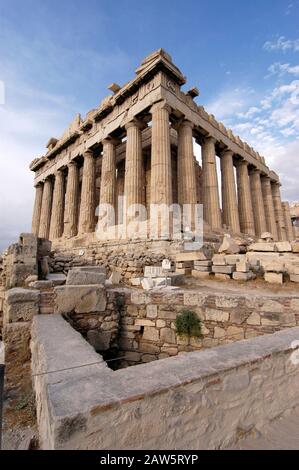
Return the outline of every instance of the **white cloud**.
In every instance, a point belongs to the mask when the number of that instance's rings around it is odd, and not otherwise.
[[[287,73],[295,75],[299,75],[299,65],[291,66],[290,64],[286,63],[287,64],[282,64],[278,62],[277,62],[273,64],[268,68],[269,74],[265,77],[268,78],[274,75],[279,75],[277,76],[281,77]]]
[[[209,112],[215,115],[217,119],[224,119],[234,114],[241,114],[247,108],[249,104],[251,99],[251,95],[254,94],[254,90],[250,88],[235,88],[232,90],[228,90],[221,93],[219,95],[215,100],[207,104],[206,107]]]
[[[292,50],[296,52],[299,51],[299,39],[291,40],[287,39],[283,36],[280,36],[277,40],[273,41],[268,41],[264,43],[263,48],[268,51],[277,51],[281,50],[281,51],[285,52],[289,50]]]

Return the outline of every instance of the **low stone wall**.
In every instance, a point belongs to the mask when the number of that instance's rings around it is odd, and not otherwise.
[[[293,349],[295,341],[299,339],[299,327],[284,331],[203,351],[199,351],[114,372],[107,368],[105,364],[80,335],[76,332],[58,315],[41,315],[34,318],[32,336],[32,368],[37,405],[37,416],[41,449],[178,449],[213,449],[222,448],[234,442],[238,435],[260,428],[299,405],[299,368],[296,364],[298,352]]]
[[[147,292],[135,289],[114,289],[115,294],[123,297],[123,305],[120,329],[120,355],[125,357],[124,365],[133,365],[137,363],[150,361],[176,355],[182,352],[211,347],[274,332],[299,325],[299,295],[295,297],[274,295],[236,294],[215,293],[207,291],[185,289],[152,291]],[[202,337],[189,339],[177,337],[174,321],[177,315],[186,309],[194,311],[202,321]]]

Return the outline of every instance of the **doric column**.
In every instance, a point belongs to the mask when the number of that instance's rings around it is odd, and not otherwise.
[[[282,206],[284,215],[285,225],[287,240],[289,241],[293,241],[294,239],[294,234],[292,222],[291,220],[290,207],[288,202],[282,202]]]
[[[58,170],[55,175],[55,179],[53,195],[52,213],[51,217],[50,232],[49,236],[50,240],[54,240],[60,238],[63,233],[64,209],[65,199],[65,181],[64,174],[62,170]]]
[[[265,216],[265,212],[262,192],[261,183],[260,171],[258,169],[254,169],[250,171],[250,180],[252,201],[254,218],[255,228],[256,235],[260,237],[263,233],[267,231]]]
[[[81,199],[79,221],[79,233],[81,234],[90,233],[94,232],[95,228],[95,161],[94,156],[92,151],[87,151],[84,155],[83,175],[82,180]]]
[[[237,162],[236,166],[237,172],[237,183],[238,203],[240,223],[240,228],[242,233],[250,235],[255,235],[255,231],[253,211],[251,193],[249,176],[248,171],[248,163],[244,160]]]
[[[264,203],[266,222],[268,232],[270,232],[275,240],[278,240],[278,236],[275,217],[274,207],[272,193],[271,184],[271,180],[269,176],[262,176],[261,179],[262,191]]]
[[[126,151],[125,170],[124,192],[126,209],[135,204],[143,204],[143,192],[144,184],[143,180],[144,176],[142,154],[142,136],[141,132],[144,127],[144,124],[136,119],[134,119],[125,125],[127,133]]]
[[[164,102],[153,104],[151,109],[152,119],[152,143],[151,166],[151,204],[163,204],[172,205],[172,189],[171,166],[171,156],[170,133],[169,119],[170,109]]]
[[[222,189],[222,201],[223,219],[223,223],[233,231],[239,233],[240,231],[240,223],[239,219],[237,198],[234,172],[233,157],[233,152],[229,150],[225,150],[222,154],[220,159],[221,163]]]
[[[202,170],[203,192],[203,206],[204,220],[213,228],[221,228],[221,217],[219,195],[218,181],[216,163],[215,145],[216,141],[213,137],[206,137],[202,144]]]
[[[53,184],[51,179],[47,178],[44,184],[41,212],[39,232],[39,237],[42,238],[49,239],[49,235],[51,216],[52,203],[53,191]]]
[[[102,163],[101,176],[100,199],[100,204],[109,204],[115,208],[116,186],[116,147],[117,141],[113,139],[105,139],[103,142],[103,152]]]
[[[68,172],[65,203],[64,228],[64,237],[71,238],[77,235],[78,229],[78,222],[79,206],[78,208],[79,200],[79,170],[77,165],[75,161],[71,161],[68,166]]]
[[[35,198],[33,214],[32,223],[32,233],[38,236],[39,232],[40,221],[41,215],[42,202],[43,194],[43,183],[39,183],[35,188]]]
[[[178,158],[177,162],[178,184],[178,200],[179,204],[197,204],[196,174],[194,158],[193,141],[193,135],[192,131],[193,127],[193,123],[185,119],[180,125],[178,129]]]
[[[272,183],[272,192],[274,207],[276,223],[278,235],[278,239],[281,241],[285,241],[287,240],[286,233],[284,217],[282,206],[280,190],[280,183],[275,181],[273,182]]]

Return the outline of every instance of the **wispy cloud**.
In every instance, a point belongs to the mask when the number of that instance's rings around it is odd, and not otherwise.
[[[268,69],[269,74],[264,78],[268,78],[275,75],[276,75],[280,77],[284,76],[286,74],[291,74],[296,76],[299,75],[299,65],[292,66],[288,63],[283,64],[279,62],[275,62],[277,63],[272,64]]]
[[[292,40],[288,39],[287,40],[284,36],[280,36],[279,38],[273,41],[268,41],[264,43],[263,48],[268,51],[281,51],[285,52],[291,50],[298,52],[299,50],[299,39]]]

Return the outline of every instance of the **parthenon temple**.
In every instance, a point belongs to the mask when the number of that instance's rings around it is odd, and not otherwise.
[[[204,225],[211,230],[226,230],[232,233],[260,237],[263,232],[270,232],[275,240],[285,241],[294,239],[294,229],[292,225],[289,204],[281,200],[280,183],[278,175],[268,167],[263,157],[194,101],[199,93],[197,88],[192,88],[185,92],[180,89],[187,81],[173,62],[169,54],[161,49],[146,57],[136,71],[136,76],[122,87],[113,82],[109,88],[111,94],[103,100],[99,107],[90,111],[84,120],[78,114],[60,139],[52,138],[48,141],[46,155],[31,162],[30,168],[35,174],[35,188],[36,192],[32,228],[32,232],[42,238],[47,238],[57,243],[87,238],[95,232],[97,221],[97,208],[99,204],[109,204],[115,207],[117,215],[115,225],[123,224],[123,214],[118,206],[119,196],[125,196],[127,208],[133,204],[143,204],[147,209],[152,204],[203,204]],[[201,146],[202,161],[200,166],[194,155],[194,142]],[[217,169],[217,157],[220,158],[221,183]]]

